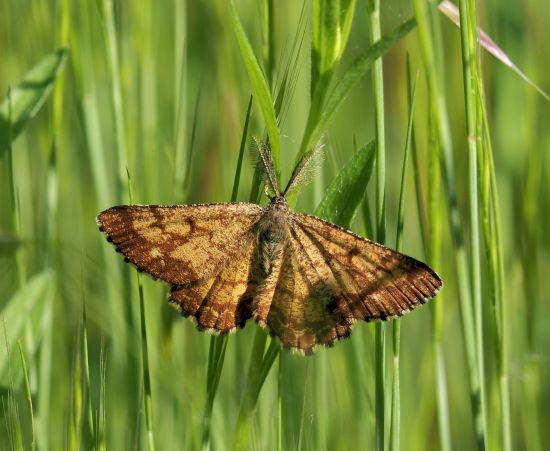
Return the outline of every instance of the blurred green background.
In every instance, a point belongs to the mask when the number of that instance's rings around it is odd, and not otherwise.
[[[52,93],[10,148],[0,149],[0,298],[0,449],[32,449],[33,429],[37,449],[147,449],[142,375],[139,300],[135,272],[107,245],[94,220],[99,210],[129,201],[123,168],[128,167],[134,203],[162,204],[230,201],[248,101],[253,90],[235,35],[228,1],[160,2],[6,0],[0,4],[0,99],[6,97],[32,67],[57,48],[68,48],[67,59],[57,75]],[[499,198],[507,349],[512,449],[549,449],[550,441],[549,352],[550,340],[547,274],[550,269],[549,213],[550,209],[550,103],[501,63],[482,51],[481,62]],[[251,449],[371,449],[375,447],[374,326],[358,324],[351,339],[307,358],[285,354],[271,369],[251,417]],[[143,277],[147,327],[154,441],[158,450],[200,449],[210,337],[199,332],[168,305],[166,286]],[[305,126],[310,100],[312,1],[237,1],[235,7],[253,48],[264,69],[266,47],[271,49],[273,71],[267,75],[274,94],[288,65],[294,89],[285,91],[281,137],[281,169],[283,185],[292,171]],[[413,30],[384,57],[384,88],[387,195],[387,245],[394,246],[402,163],[408,116],[406,54],[419,78],[414,128],[420,179],[428,179],[427,150],[433,142],[434,129],[417,31]],[[401,378],[401,449],[442,449],[438,423],[431,307],[424,307],[402,319]],[[472,449],[476,444],[453,253],[448,224],[449,207],[443,190],[436,215],[442,232],[441,259],[436,269],[446,284],[438,298],[451,444],[454,449]],[[550,21],[550,3],[544,0],[506,1],[489,0],[476,5],[479,24],[524,72],[546,91],[550,91],[548,28]],[[324,134],[325,160],[297,201],[296,210],[313,213],[327,187],[356,149],[374,138],[373,90],[370,71],[353,89]],[[442,85],[452,133],[459,211],[468,225],[468,160],[459,29],[440,14]],[[229,339],[211,424],[212,449],[231,449],[256,326],[251,323]],[[488,432],[489,449],[502,449],[502,421],[486,263],[482,261]],[[413,170],[408,172],[403,251],[425,261]],[[341,58],[340,71],[370,46],[366,1],[357,0],[349,40]],[[410,2],[395,0],[381,4],[382,35],[415,15]],[[248,202],[254,170],[246,151],[237,199]],[[253,103],[248,136],[265,137],[261,108]],[[389,437],[391,335],[388,331],[386,432]],[[362,210],[374,212],[374,176]],[[358,214],[352,229],[365,236],[365,215]],[[20,350],[26,363],[29,388],[25,388]],[[272,46],[266,38],[266,17],[270,17]],[[295,59],[291,58],[294,42],[301,42]],[[426,204],[430,184],[420,194]],[[26,395],[32,393],[32,417]]]

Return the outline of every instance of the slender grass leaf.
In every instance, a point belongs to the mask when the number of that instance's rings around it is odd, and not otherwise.
[[[10,376],[8,372],[12,371],[12,379],[15,384],[19,383],[21,374],[19,365],[10,364],[9,356],[14,354],[15,347],[19,338],[23,336],[25,328],[30,320],[34,325],[33,329],[35,332],[33,337],[35,346],[37,346],[40,338],[40,333],[39,333],[41,320],[40,313],[53,294],[53,271],[46,270],[35,276],[24,286],[14,294],[4,307],[0,313],[0,321],[5,328],[7,345],[10,350],[9,354],[4,352],[0,353],[0,384],[9,385]],[[14,374],[17,370],[17,377]]]
[[[313,29],[311,59],[312,63],[311,72],[311,88],[312,98],[316,97],[315,93],[324,91],[340,61],[343,52],[347,43],[355,7],[355,0],[315,0],[313,4]]]
[[[414,111],[416,100],[416,91],[418,76],[418,72],[411,89],[410,63],[407,59],[408,75],[408,83],[410,92],[409,109],[409,116],[407,126],[407,130],[401,177],[401,183],[398,208],[396,239],[396,250],[400,251],[402,247],[403,235],[404,227],[405,207],[406,182],[407,178],[407,168],[412,140]]]
[[[308,118],[308,122],[302,143],[299,158],[321,137],[335,113],[342,104],[353,87],[357,84],[370,68],[375,61],[389,51],[395,44],[412,30],[416,25],[415,19],[409,19],[370,47],[350,65],[333,86],[318,116],[312,111]]]
[[[326,99],[332,79],[338,66],[348,38],[356,2],[347,0],[339,1],[315,0],[313,7],[313,31],[311,55],[312,66],[311,71],[311,102],[305,136],[309,133],[322,115]],[[315,142],[304,140],[296,161],[298,161],[301,157]]]
[[[352,222],[364,196],[373,169],[375,150],[375,142],[371,141],[356,152],[344,167],[328,188],[323,199],[316,209],[314,214],[326,220],[345,227],[349,227]]]
[[[142,392],[145,417],[145,423],[148,448],[149,451],[154,451],[155,447],[153,424],[152,396],[150,370],[149,353],[147,335],[147,328],[145,315],[144,296],[143,284],[139,273],[136,273],[136,277],[139,299],[140,333],[141,341],[141,363],[143,390]],[[128,192],[130,203],[133,203],[132,182],[129,171],[127,168]]]
[[[265,353],[265,347],[267,339],[267,335],[263,329],[257,327],[252,347],[249,366],[244,390],[241,399],[236,428],[235,439],[233,446],[233,450],[237,450],[248,449],[250,441],[251,415],[256,404],[261,386],[260,382],[265,367],[264,360],[271,358],[271,352]]]
[[[94,421],[92,401],[92,395],[90,379],[90,364],[88,344],[88,337],[86,317],[86,310],[84,305],[82,316],[81,329],[82,351],[83,355],[82,360],[84,369],[85,387],[86,409],[88,432],[93,441],[96,437],[96,434],[94,426]]]
[[[31,450],[36,449],[36,441],[35,424],[33,404],[30,385],[29,380],[29,375],[27,370],[27,366],[25,360],[24,352],[22,346],[20,338],[18,341],[18,347],[23,374],[25,385],[25,392],[29,409],[30,420],[31,424],[32,437],[31,446]]]
[[[258,376],[256,392],[256,399],[258,398],[262,387],[269,373],[274,362],[276,357],[280,354],[281,348],[277,340],[273,339],[270,342],[269,346],[265,352],[262,362],[260,370],[260,374]]]
[[[392,392],[391,400],[390,423],[390,451],[397,451],[400,449],[401,417],[400,384],[400,349],[401,327],[401,320],[397,319],[392,323],[393,365]],[[418,74],[411,89],[410,59],[407,56],[407,67],[408,89],[412,91],[409,95],[409,114],[401,177],[401,183],[398,208],[397,220],[396,243],[396,251],[402,251],[405,212],[405,202],[406,186],[408,163],[412,138],[413,122]]]
[[[0,106],[0,158],[9,146],[10,136],[12,141],[20,134],[27,124],[30,119],[37,113],[47,98],[53,87],[53,83],[57,75],[63,66],[67,56],[68,49],[60,49],[47,55],[35,66],[28,72],[20,83],[10,93],[10,99],[4,100]],[[11,125],[10,122],[10,106],[11,108]]]
[[[477,26],[478,40],[481,47],[491,54],[505,65],[511,69],[521,78],[538,92],[548,101],[550,101],[550,96],[545,92],[517,67],[510,58],[491,38],[484,30]],[[460,13],[458,8],[455,4],[448,0],[443,0],[438,6],[439,11],[451,20],[456,26],[460,28]]]
[[[493,152],[486,106],[484,99],[480,98],[481,107],[484,129],[484,150],[486,154],[483,171],[487,178],[487,190],[491,192],[483,196],[483,203],[488,205],[487,219],[488,223],[484,238],[484,242],[487,249],[487,258],[490,281],[490,290],[492,306],[492,312],[495,352],[498,375],[498,382],[500,390],[501,421],[502,447],[504,451],[511,451],[513,442],[511,421],[508,357],[507,321],[508,311],[508,305],[504,298],[502,248],[498,186],[496,180]],[[486,208],[482,204],[482,209]]]
[[[450,126],[450,119],[447,109],[444,90],[442,88],[440,60],[436,58],[436,53],[431,25],[428,19],[434,17],[433,12],[423,0],[414,0],[413,4],[417,21],[419,39],[433,114],[433,130],[436,134],[441,152],[439,159],[442,170],[442,179],[445,184],[447,205],[449,210],[449,223],[454,252],[455,267],[462,324],[464,345],[470,388],[470,394],[472,415],[478,422],[479,388],[477,374],[474,341],[474,328],[470,284],[470,277],[465,246],[465,228],[458,204],[456,173],[453,156],[454,152]],[[442,438],[442,449],[446,446]],[[428,249],[433,248],[428,241]],[[430,222],[432,222],[431,214],[429,214]],[[439,224],[440,220],[434,223]]]
[[[471,283],[471,293],[473,310],[474,330],[473,336],[475,347],[474,354],[476,362],[476,369],[477,387],[471,386],[475,397],[472,404],[476,412],[475,424],[477,445],[480,450],[491,449],[489,440],[487,410],[487,396],[485,378],[484,314],[482,293],[483,285],[481,270],[481,254],[479,208],[479,199],[480,195],[479,184],[478,156],[480,151],[479,144],[481,125],[477,108],[477,102],[478,96],[483,95],[483,88],[480,83],[477,41],[477,26],[475,10],[475,6],[467,0],[460,0],[460,10],[465,13],[460,15],[460,29],[466,126],[468,155],[468,172],[469,254],[469,267]]]
[[[244,155],[244,151],[248,135],[249,120],[250,120],[252,105],[253,97],[251,94],[247,110],[247,111],[241,139],[241,141],[237,163],[237,166],[235,172],[231,197],[231,202],[236,202],[237,200],[239,185],[241,174],[242,164]]]
[[[302,66],[300,63],[300,56],[305,40],[308,21],[308,14],[305,2],[302,7],[298,24],[291,49],[282,66],[282,76],[276,78],[281,80],[278,84],[277,93],[275,97],[275,110],[279,125],[281,128],[290,109],[295,90],[298,82],[300,70]]]
[[[265,121],[275,167],[279,169],[280,153],[280,134],[273,102],[268,83],[253,51],[250,43],[241,24],[234,6],[233,2],[231,2],[231,11],[233,27],[246,68],[251,81],[256,99],[257,99]]]

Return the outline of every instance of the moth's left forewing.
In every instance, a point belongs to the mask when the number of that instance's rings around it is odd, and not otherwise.
[[[313,248],[312,254],[320,256],[332,273],[341,294],[338,298],[340,314],[363,320],[384,320],[391,317],[400,316],[435,296],[442,285],[441,279],[431,268],[419,261],[374,242],[358,236],[351,232],[310,215],[293,212],[292,219],[297,235],[301,235],[307,247]]]
[[[124,256],[139,269],[168,283],[180,285],[211,277],[228,261],[240,253],[244,243],[250,240],[262,210],[258,205],[246,203],[176,205],[172,206],[136,205],[112,207],[100,213],[97,218],[100,229]]]

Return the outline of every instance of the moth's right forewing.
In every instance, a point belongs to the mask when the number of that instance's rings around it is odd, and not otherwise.
[[[319,258],[323,265],[327,265],[338,283],[338,289],[341,294],[338,298],[347,305],[342,305],[340,310],[344,316],[368,321],[373,320],[382,320],[402,315],[436,295],[442,285],[441,279],[433,270],[423,263],[386,247],[358,236],[349,231],[312,216],[294,212],[293,217],[295,225],[303,235],[303,239]],[[353,305],[353,299],[361,299],[363,306]]]
[[[261,216],[262,210],[258,205],[246,203],[163,206],[117,206],[104,211],[98,215],[97,220],[100,229],[124,256],[139,269],[159,279],[172,284],[180,285],[206,278],[213,274],[227,261],[237,254],[246,242],[253,238],[255,224]]]

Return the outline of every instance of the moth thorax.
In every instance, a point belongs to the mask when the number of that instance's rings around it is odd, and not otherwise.
[[[277,258],[279,258],[286,242],[288,242],[288,230],[283,211],[278,211],[279,209],[273,205],[274,208],[268,209],[258,223],[258,233],[257,237],[258,241],[258,248],[259,263],[264,277],[270,274],[273,265]]]

